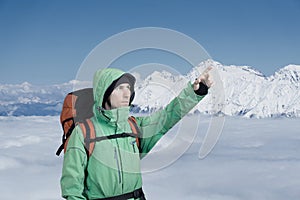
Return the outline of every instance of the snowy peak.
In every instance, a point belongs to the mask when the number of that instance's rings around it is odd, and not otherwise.
[[[133,103],[138,105],[142,111],[147,111],[150,109],[155,110],[162,107],[168,103],[172,98],[176,96],[183,86],[185,81],[185,77],[181,75],[175,75],[169,72],[165,71],[160,72],[156,71],[151,74],[143,81],[138,84],[136,88],[136,96]]]
[[[258,76],[264,78],[266,78],[262,73],[255,69],[249,66],[243,66],[227,65],[223,65],[220,63],[216,61],[210,59],[200,63],[199,65],[192,69],[190,73],[188,74],[191,76],[195,76],[195,73],[199,75],[200,74],[208,67],[211,66],[216,69],[217,69],[219,73],[224,75],[225,74],[229,77],[230,77],[232,73],[234,76],[232,77],[236,78],[241,76],[242,77],[251,77]]]
[[[277,80],[278,81],[286,81],[297,84],[298,83],[299,85],[300,79],[300,65],[289,65],[279,70],[271,77],[269,78],[273,81]]]
[[[291,64],[289,65],[288,65],[279,70],[280,71],[287,70],[294,71],[300,73],[300,66],[298,65]]]
[[[144,84],[151,83],[164,83],[166,84],[171,83],[175,83],[184,77],[180,75],[173,75],[172,73],[165,71],[160,72],[156,71],[155,71],[147,77],[144,82]]]

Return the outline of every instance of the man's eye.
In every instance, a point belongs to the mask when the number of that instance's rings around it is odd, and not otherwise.
[[[118,86],[117,89],[120,90],[126,89],[130,89],[130,85],[128,86]]]

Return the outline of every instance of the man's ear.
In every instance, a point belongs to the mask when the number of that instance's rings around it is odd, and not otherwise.
[[[110,97],[108,97],[108,98],[104,105],[105,105],[105,109],[108,110],[112,109],[111,108],[111,104]]]

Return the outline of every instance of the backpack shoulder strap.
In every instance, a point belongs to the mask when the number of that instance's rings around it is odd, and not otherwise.
[[[140,143],[141,138],[142,140],[141,133],[141,132],[137,124],[136,120],[134,116],[130,116],[128,119],[128,121],[133,133],[136,135],[136,139],[137,145],[139,149],[140,153],[141,152]]]
[[[86,120],[80,123],[79,124],[82,130],[82,131],[84,138],[85,147],[87,152],[87,155],[90,156],[94,150],[95,144],[96,143],[90,141],[93,140],[96,138],[95,129],[92,121],[90,120],[92,119],[86,119]]]

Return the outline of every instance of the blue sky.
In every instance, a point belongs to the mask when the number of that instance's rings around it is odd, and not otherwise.
[[[35,84],[49,84],[66,82],[75,78],[78,69],[85,58],[98,44],[113,35],[130,29],[142,27],[162,27],[178,31],[185,34],[194,39],[203,46],[213,59],[227,65],[231,64],[238,65],[248,65],[260,71],[267,76],[271,75],[280,68],[289,64],[300,64],[300,0],[250,0],[246,1],[238,0],[216,0],[198,1],[194,0],[186,1],[170,0],[160,1],[156,0],[148,1],[137,0],[123,1],[81,1],[75,0],[63,1],[29,0],[25,1],[5,0],[0,0],[0,83],[21,83],[25,81]]]

